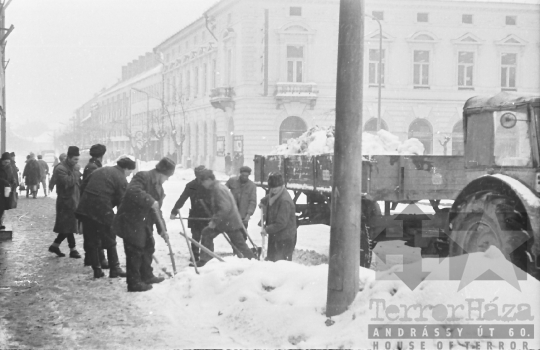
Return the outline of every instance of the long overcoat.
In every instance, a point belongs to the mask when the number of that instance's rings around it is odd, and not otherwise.
[[[102,163],[97,159],[93,157],[91,157],[87,165],[85,166],[82,177],[83,181],[88,177],[91,173],[99,168],[102,168]]]
[[[269,205],[269,195],[265,196],[261,201],[262,205],[266,206],[266,216],[265,214],[266,231],[272,238],[278,241],[289,239],[295,240],[297,233],[297,229],[294,203],[288,191],[285,189],[274,199],[272,205]]]
[[[154,202],[158,201],[160,209],[165,195],[162,186],[158,181],[158,174],[155,169],[148,171],[141,171],[136,174],[128,185],[122,202],[113,221],[112,232],[131,244],[144,249],[147,235],[151,236],[156,219],[151,208]]]
[[[244,219],[247,215],[252,216],[256,208],[257,203],[256,200],[256,185],[249,179],[244,183],[241,182],[238,176],[234,176],[236,177],[232,177],[227,181],[226,186],[230,189],[237,204],[241,218]]]
[[[56,182],[56,191],[57,195],[56,208],[56,219],[53,231],[57,233],[78,233],[78,227],[75,215],[75,211],[78,207],[80,196],[80,172],[69,165],[64,161],[59,164],[54,170],[54,175]]]
[[[25,177],[25,182],[27,186],[39,185],[41,178],[41,169],[38,162],[34,159],[30,159],[26,164],[23,173],[23,177]]]
[[[75,213],[76,217],[81,220],[85,217],[107,226],[112,226],[115,215],[113,208],[120,205],[128,184],[123,170],[118,166],[108,167],[100,168],[91,173],[82,183],[81,188],[81,198],[77,209]]]
[[[238,211],[234,197],[227,187],[223,185],[218,181],[214,181],[214,182],[209,189],[211,192],[212,214],[213,212],[212,220],[216,225],[215,230],[221,232],[225,232],[237,230],[243,227],[243,224]]]

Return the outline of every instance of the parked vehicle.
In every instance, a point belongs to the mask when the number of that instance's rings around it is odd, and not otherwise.
[[[436,155],[414,156],[382,155],[366,158],[362,163],[362,193],[358,195],[362,199],[361,266],[369,266],[371,255],[369,249],[381,240],[402,239],[409,245],[422,248],[422,255],[452,256],[486,250],[494,244],[517,266],[539,278],[540,240],[540,97],[519,95],[503,92],[491,97],[474,97],[465,102],[463,114],[464,140],[464,156],[442,156]],[[296,155],[290,156],[255,156],[255,184],[267,188],[266,178],[270,172],[281,172],[284,176],[286,187],[293,192],[295,204],[302,193],[306,195],[306,204],[296,204],[297,225],[330,224],[332,190],[333,154],[323,154],[315,156]],[[436,214],[429,215],[410,213],[389,215],[398,203],[414,203],[428,199]],[[440,200],[454,200],[452,208],[440,208]],[[383,214],[377,201],[385,201]]]

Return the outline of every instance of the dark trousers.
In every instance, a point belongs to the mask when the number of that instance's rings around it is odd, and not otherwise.
[[[73,233],[59,233],[57,237],[54,241],[54,243],[61,244],[67,237],[69,249],[70,248],[75,248],[76,244],[75,238]]]
[[[242,253],[244,257],[250,259],[254,258],[253,252],[249,248],[246,243],[243,235],[241,229],[236,229],[238,230],[225,231],[230,240],[233,245]],[[201,241],[202,245],[209,249],[209,250],[214,251],[214,246],[213,239],[218,236],[220,232],[216,230],[209,227],[203,228]],[[213,258],[207,252],[201,252],[200,260],[207,262]]]
[[[192,239],[200,243],[201,241],[202,229],[196,228],[192,228],[191,231]],[[191,243],[191,245],[195,260],[199,260],[200,254],[200,248],[196,245],[193,243]]]
[[[147,233],[147,237],[144,248],[132,244],[124,239],[124,246],[126,257],[126,261],[127,285],[134,286],[153,277],[152,258],[154,252],[155,242],[150,233]]]
[[[111,269],[116,268],[120,266],[116,248],[116,236],[111,231],[110,227],[102,224],[91,219],[88,218],[83,220],[83,229],[84,245],[85,251],[89,258],[88,261],[94,270],[101,268],[101,263],[104,259],[104,255],[101,248],[107,249],[107,253],[109,260],[109,265]]]
[[[285,260],[292,261],[292,257],[296,243],[296,238],[292,239],[279,240],[275,240],[272,236],[268,236],[268,248],[266,260],[274,262],[280,260]]]

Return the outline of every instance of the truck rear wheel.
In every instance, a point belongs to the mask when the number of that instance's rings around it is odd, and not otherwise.
[[[520,212],[516,210],[517,202],[511,198],[492,191],[483,191],[468,196],[458,207],[458,211],[450,222],[451,234],[451,240],[449,246],[449,256],[455,256],[467,253],[484,252],[492,245],[496,246],[508,260],[523,270],[527,272],[527,241],[529,236],[526,231],[526,220]]]

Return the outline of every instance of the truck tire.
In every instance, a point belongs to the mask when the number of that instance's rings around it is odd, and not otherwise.
[[[451,220],[450,224],[451,232],[449,246],[449,253],[451,257],[467,253],[482,252],[487,250],[491,245],[495,245],[505,256],[512,263],[527,272],[527,241],[529,236],[526,231],[527,223],[523,215],[516,209],[518,202],[507,196],[491,191],[482,191],[470,195],[457,207],[458,211]]]

